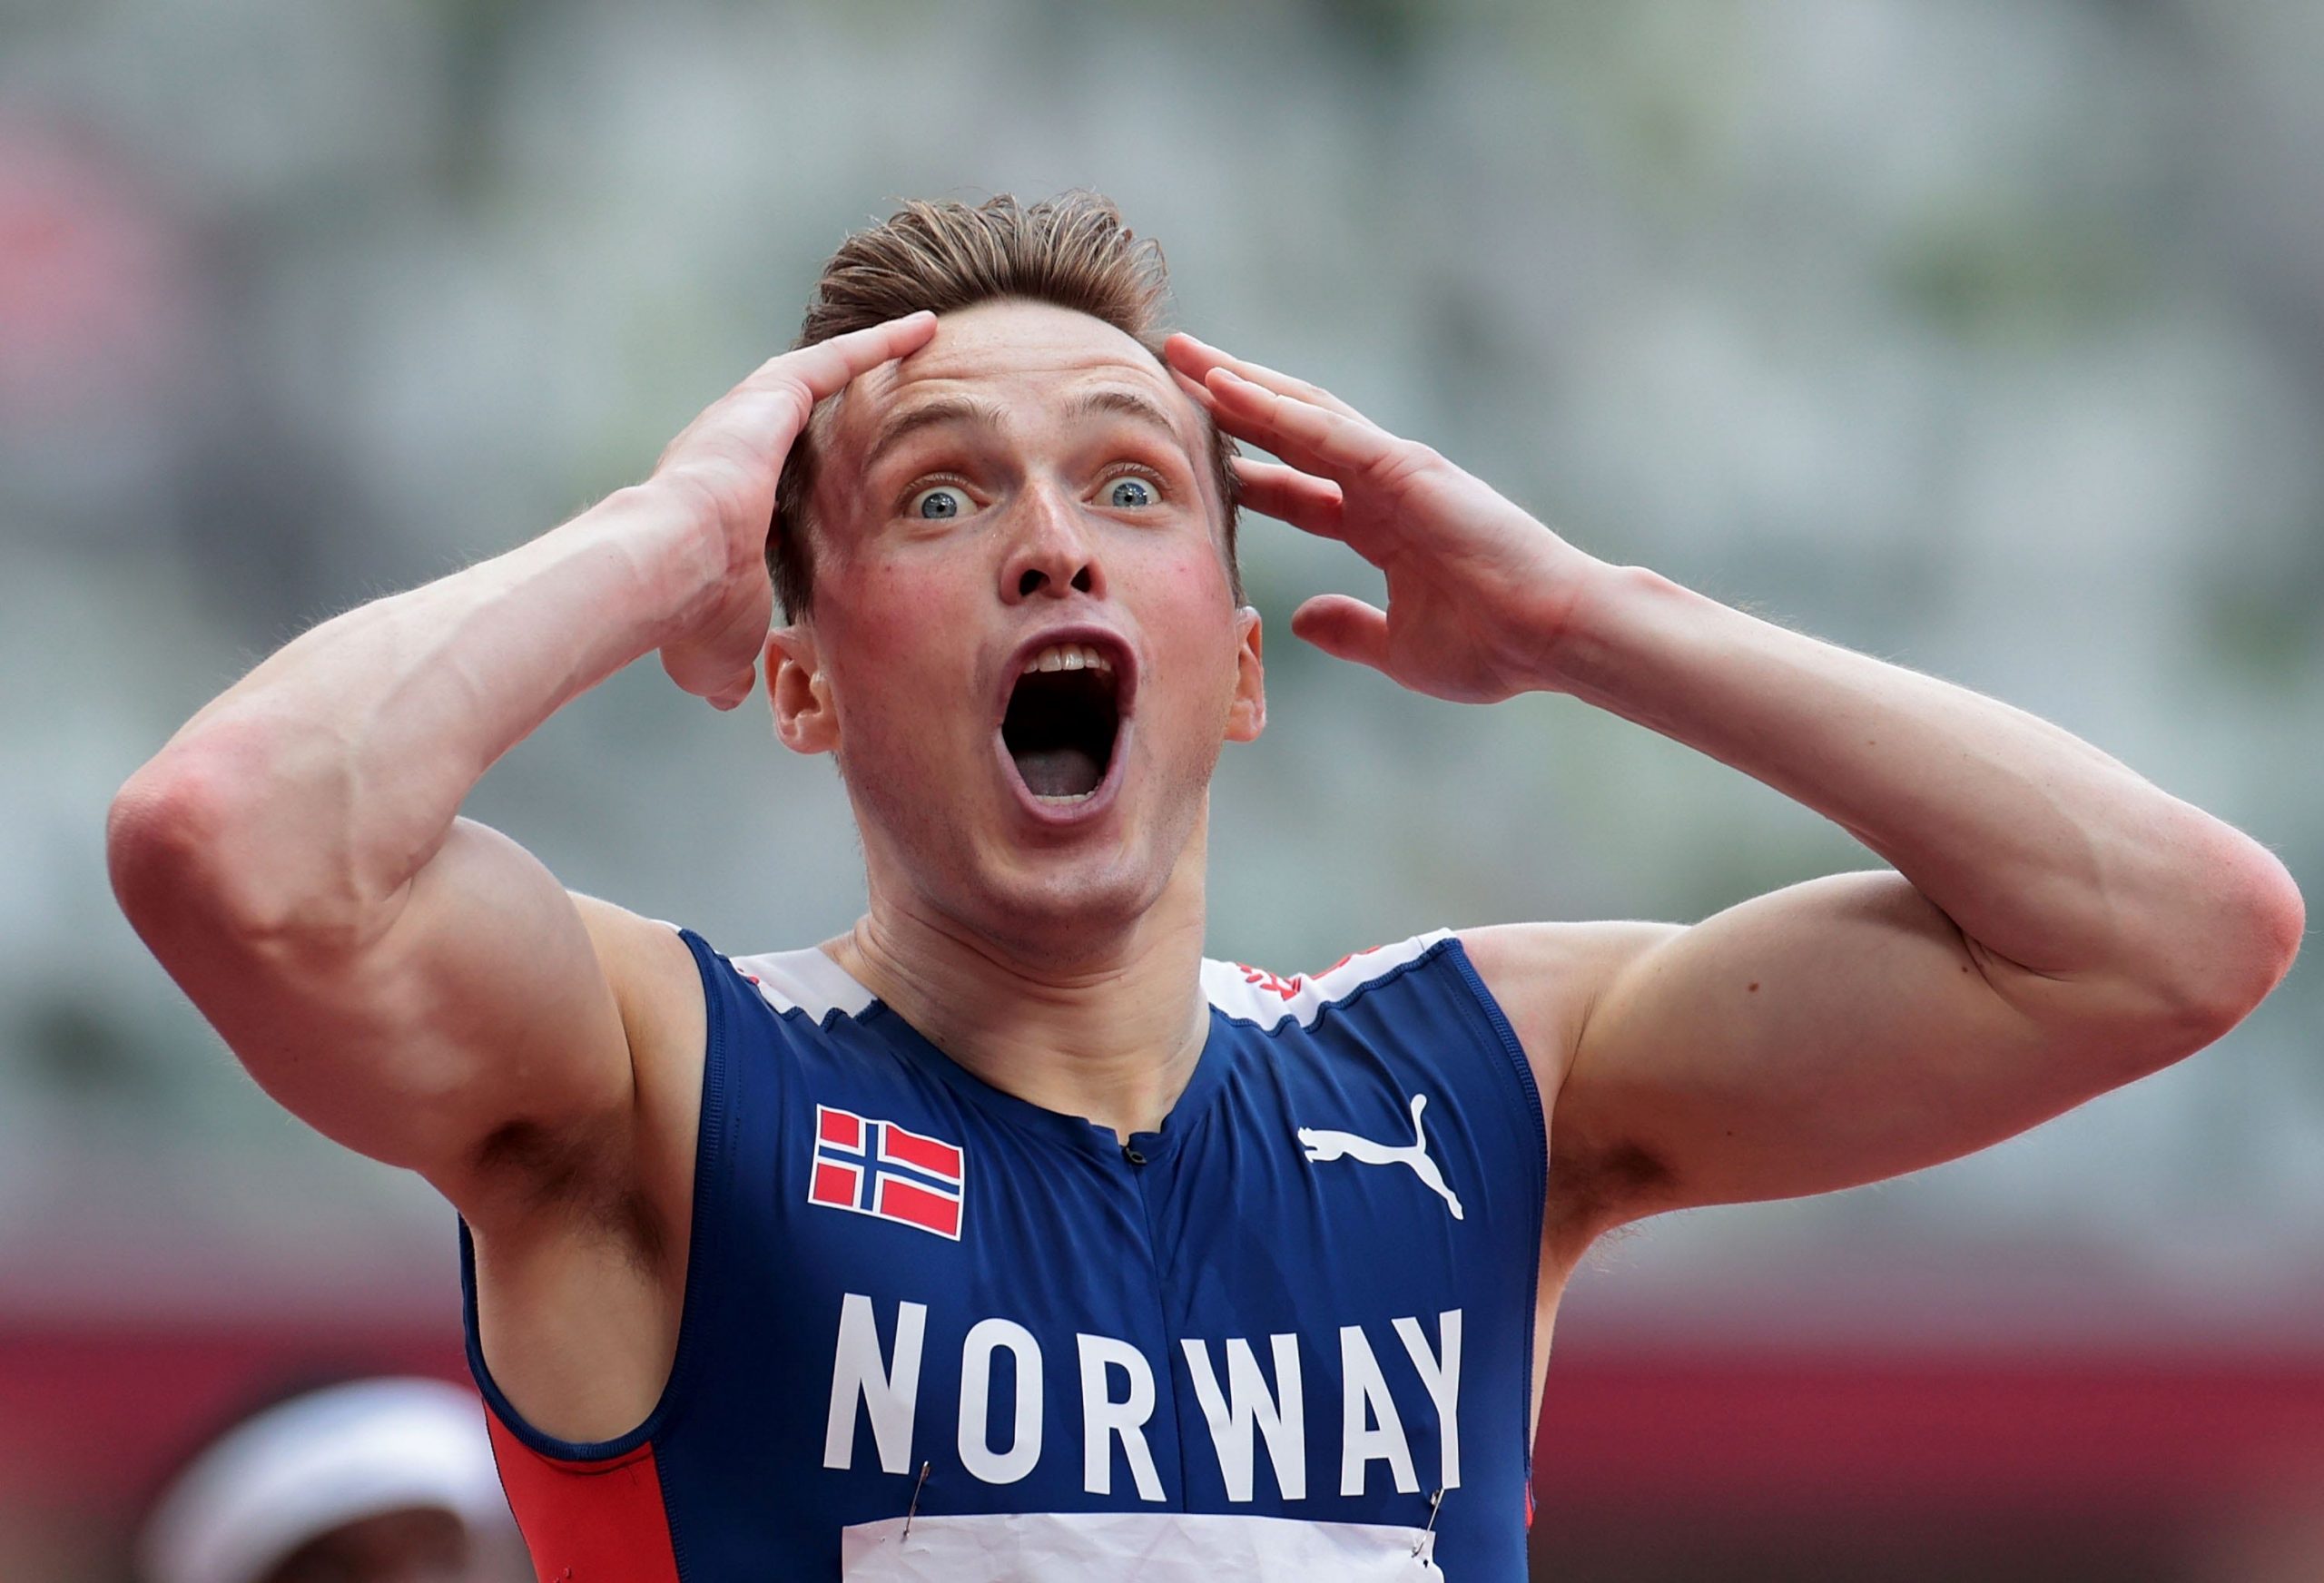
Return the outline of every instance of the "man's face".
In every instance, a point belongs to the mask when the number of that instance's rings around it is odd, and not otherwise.
[[[854,382],[824,436],[815,497],[815,594],[812,622],[774,640],[792,660],[773,689],[784,740],[797,749],[837,752],[875,881],[993,938],[1052,947],[1087,926],[1137,916],[1157,899],[1201,825],[1209,778],[1223,741],[1256,737],[1264,719],[1256,615],[1236,607],[1220,542],[1221,514],[1202,416],[1148,352],[1093,317],[1011,300],[947,315],[926,348]]]

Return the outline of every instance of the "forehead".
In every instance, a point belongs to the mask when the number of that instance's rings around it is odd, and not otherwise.
[[[1148,395],[1169,416],[1172,428],[1191,457],[1199,453],[1204,430],[1193,401],[1170,379],[1155,356],[1128,334],[1087,314],[1045,303],[1002,300],[943,315],[931,342],[911,356],[872,370],[852,383],[836,404],[829,440],[827,477],[841,480],[860,474],[867,449],[891,415],[940,396],[970,396],[999,407],[1019,426],[1032,428],[1067,412],[1079,392],[1104,386],[1127,386]]]

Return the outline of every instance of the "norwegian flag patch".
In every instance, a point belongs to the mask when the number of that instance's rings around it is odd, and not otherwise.
[[[816,1145],[808,1196],[810,1203],[908,1224],[958,1242],[964,1205],[964,1154],[960,1145],[911,1131],[893,1123],[818,1104]]]

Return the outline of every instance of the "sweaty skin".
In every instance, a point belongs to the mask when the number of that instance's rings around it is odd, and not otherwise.
[[[651,477],[508,555],[326,623],[278,653],[200,713],[116,798],[108,845],[118,894],[139,931],[271,1094],[350,1147],[425,1173],[474,1228],[486,1358],[517,1410],[551,1435],[600,1440],[635,1427],[660,1395],[677,1337],[705,1024],[691,954],[664,927],[562,889],[519,846],[456,814],[483,769],[574,695],[649,652],[689,691],[729,708],[747,693],[763,644],[778,733],[792,748],[838,755],[867,851],[869,910],[828,952],[964,1066],[1034,1103],[1130,1131],[1166,1116],[1197,1052],[1207,779],[1220,748],[1264,726],[1259,620],[1230,594],[1196,410],[1282,459],[1238,464],[1247,504],[1360,554],[1386,575],[1386,609],[1333,595],[1300,606],[1294,634],[1433,696],[1483,703],[1528,691],[1564,692],[1715,756],[1840,822],[1891,867],[1796,885],[1695,923],[1520,923],[1460,931],[1523,1043],[1551,1117],[1534,1403],[1559,1294],[1590,1240],[1628,1219],[1691,1204],[1817,1192],[1913,1169],[1987,1145],[2204,1046],[2245,1015],[2288,969],[2304,923],[2299,895],[2267,850],[2052,725],[1960,688],[1790,633],[1576,547],[1431,449],[1391,436],[1315,388],[1178,336],[1163,368],[1120,332],[1067,310],[1012,300],[891,324],[772,360],[674,440]],[[1137,676],[1109,788],[1062,810],[1024,796],[995,740],[1013,657],[1048,633],[1086,631],[1118,647]],[[813,615],[771,636],[762,546],[781,460],[814,404],[842,392],[823,443]],[[781,893],[770,892],[765,944],[784,945]],[[936,487],[960,492],[934,517],[913,506]],[[1111,489],[1134,469],[1154,495]]]

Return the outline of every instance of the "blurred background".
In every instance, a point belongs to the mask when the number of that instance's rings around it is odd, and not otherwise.
[[[2324,897],[2324,8],[2300,0],[1024,0],[973,6],[514,0],[0,0],[0,1579],[123,1583],[125,1527],[157,1478],[222,1413],[296,1370],[459,1371],[452,1216],[418,1181],[338,1152],[266,1102],[125,928],[106,889],[100,830],[112,790],[205,699],[310,622],[517,543],[643,472],[693,412],[790,338],[822,259],[897,198],[1103,189],[1168,251],[1182,324],[1308,378],[1469,466],[1590,550],[2042,713],[2262,839]],[[1537,1570],[1564,1580],[2067,1579],[2275,1583],[2324,1577],[2324,972],[2312,960],[2218,1047],[1983,1155],[1874,1189],[1649,1223],[1595,1254],[1568,1299],[1542,1420]],[[1342,550],[1256,518],[1244,527],[1251,595],[1273,624],[1271,730],[1226,759],[1216,790],[1211,952],[1291,971],[1439,924],[1621,915],[1687,920],[1796,879],[1872,861],[1842,832],[1728,769],[1563,699],[1472,710],[1421,700],[1292,643],[1281,624],[1307,593],[1375,585]],[[759,709],[716,716],[643,664],[570,708],[495,771],[468,810],[525,841],[568,883],[694,926],[734,953],[805,944],[842,929],[862,898],[844,804],[826,766],[783,754]]]

